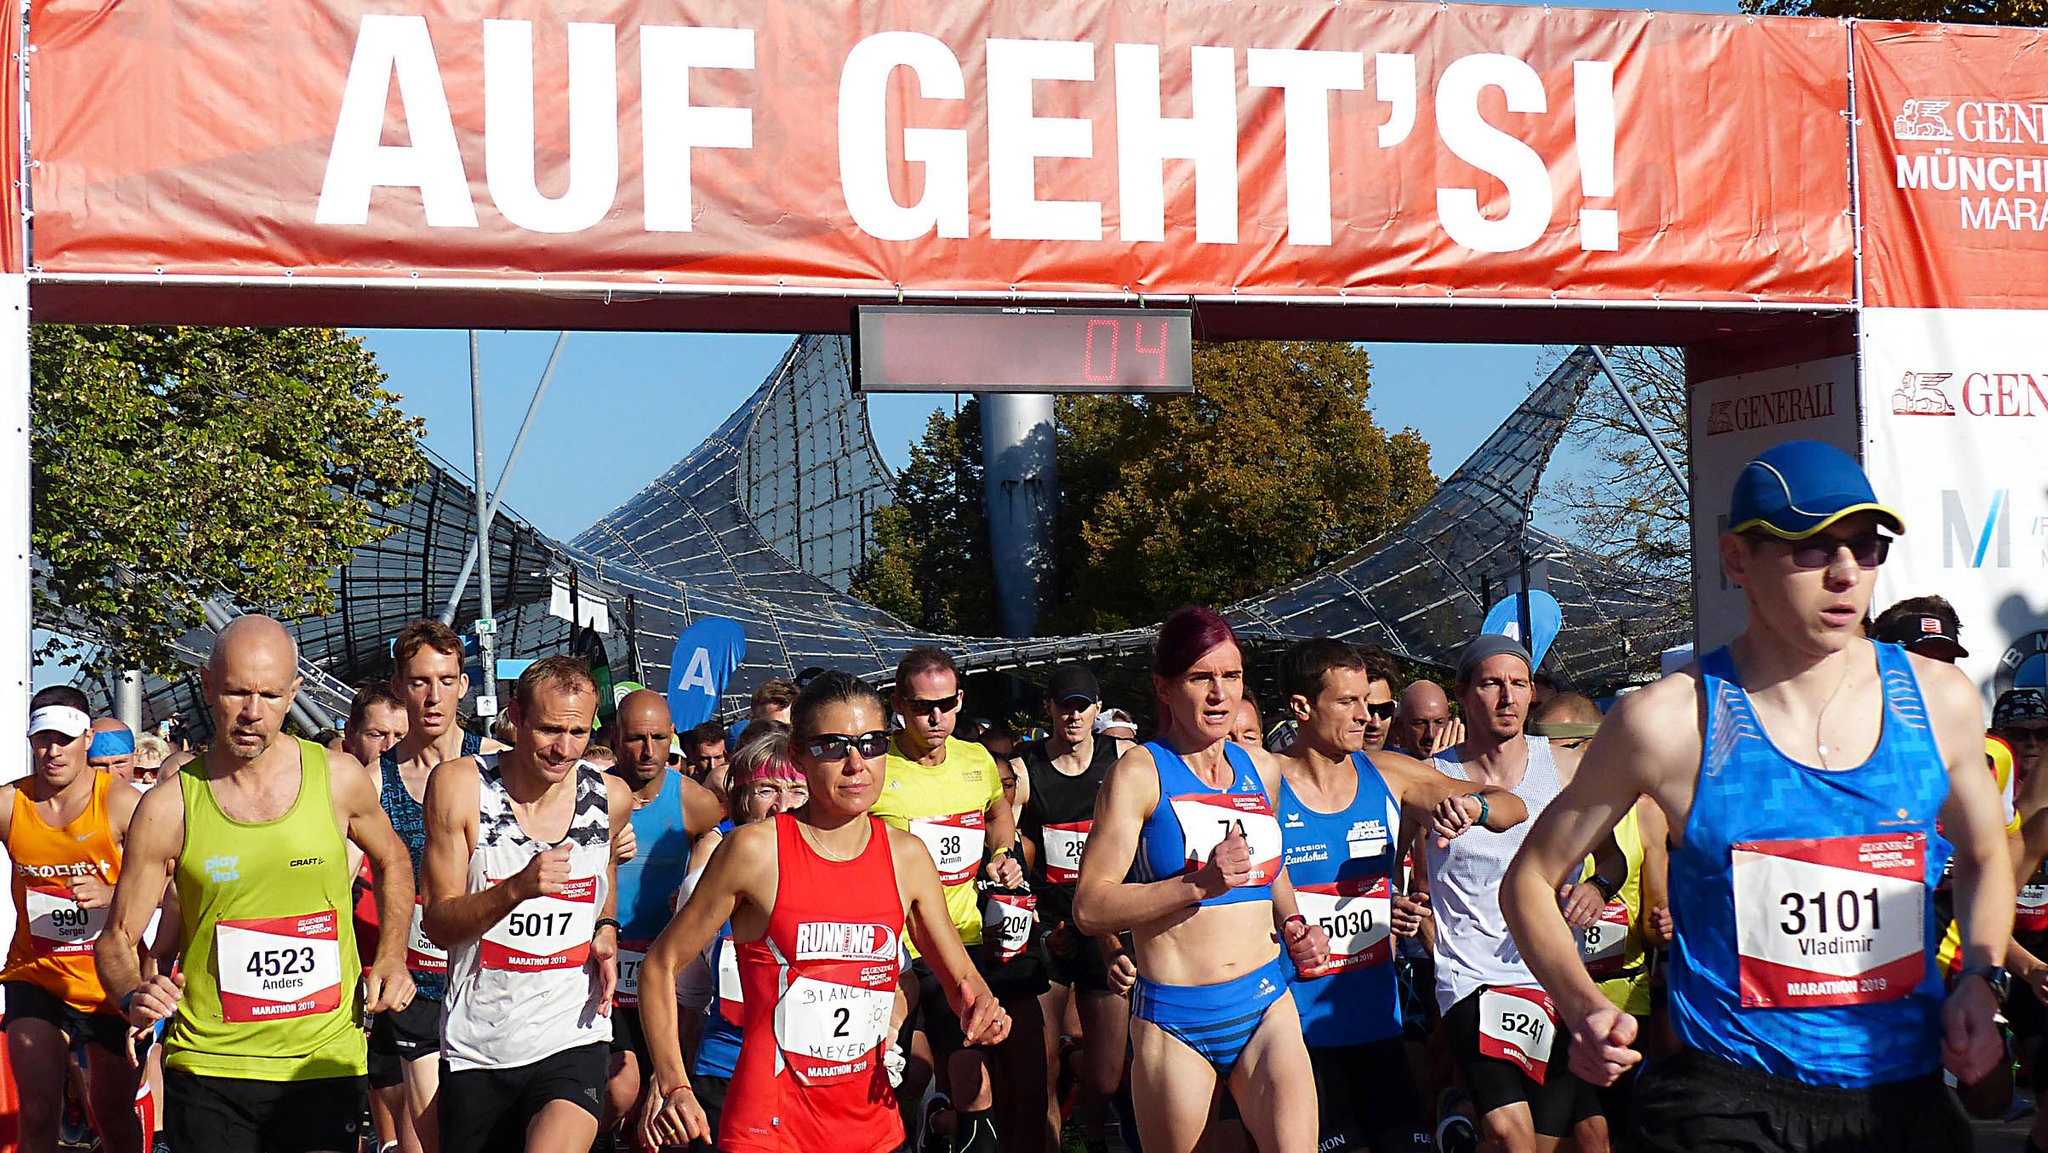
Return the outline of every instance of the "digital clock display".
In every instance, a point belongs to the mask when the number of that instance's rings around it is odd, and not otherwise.
[[[1088,309],[1017,306],[962,307],[862,306],[855,309],[854,389],[869,392],[1024,392],[1161,393],[1192,392],[1191,340],[1192,314],[1184,310],[1138,309]]]

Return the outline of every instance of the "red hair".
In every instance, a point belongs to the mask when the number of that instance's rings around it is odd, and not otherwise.
[[[1225,643],[1238,644],[1238,638],[1228,621],[1219,613],[1202,606],[1186,606],[1170,614],[1160,627],[1154,655],[1154,674],[1170,679],[1182,676],[1206,653]]]

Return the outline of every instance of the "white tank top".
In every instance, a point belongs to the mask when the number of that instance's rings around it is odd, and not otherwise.
[[[565,841],[571,845],[570,883],[562,895],[525,900],[477,940],[450,950],[441,1053],[452,1070],[519,1067],[576,1047],[611,1040],[611,1018],[595,1011],[596,981],[586,962],[596,920],[605,903],[610,841],[608,797],[604,774],[590,764],[578,762],[573,814]],[[518,824],[493,753],[480,755],[480,807],[478,841],[469,861],[468,892],[476,893],[517,873],[534,857],[554,846],[532,840]]]
[[[1436,973],[1439,1008],[1442,1012],[1483,986],[1537,986],[1535,979],[1526,966],[1509,933],[1499,905],[1499,891],[1506,869],[1538,817],[1562,786],[1547,738],[1528,736],[1528,765],[1522,782],[1512,790],[1527,806],[1529,819],[1500,834],[1477,829],[1438,849],[1436,837],[1424,835],[1436,929]],[[1451,777],[1469,780],[1455,747],[1436,756],[1434,766]]]

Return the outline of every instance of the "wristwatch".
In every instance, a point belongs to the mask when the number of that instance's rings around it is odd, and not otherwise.
[[[1967,966],[1960,971],[1957,980],[1971,976],[1977,976],[1984,980],[1998,1001],[2003,1002],[2008,996],[2012,981],[2011,973],[2002,966],[1996,966],[1979,964]]]

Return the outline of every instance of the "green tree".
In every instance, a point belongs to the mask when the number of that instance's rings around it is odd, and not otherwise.
[[[418,445],[422,423],[401,413],[372,355],[358,340],[329,329],[136,328],[50,325],[32,329],[32,541],[36,559],[34,609],[38,622],[71,622],[103,643],[93,667],[174,671],[173,641],[202,621],[200,602],[211,597],[287,616],[331,610],[330,578],[355,549],[380,537],[371,507],[403,505],[427,473]]]
[[[1412,429],[1388,436],[1367,410],[1370,363],[1364,351],[1348,345],[1300,342],[1199,346],[1195,353],[1196,395],[1170,397],[1068,396],[1057,401],[1060,510],[1055,596],[1041,613],[1040,633],[1096,631],[1154,621],[1181,603],[1230,604],[1322,567],[1388,530],[1434,491],[1427,444]],[[877,543],[854,582],[854,591],[911,623],[943,631],[986,634],[995,631],[980,462],[978,407],[970,401],[956,417],[936,413],[898,482],[894,505],[876,514]]]
[[[1881,20],[2039,26],[2048,25],[2048,0],[1741,0],[1741,9],[1755,14],[1830,17],[1852,17]]]

